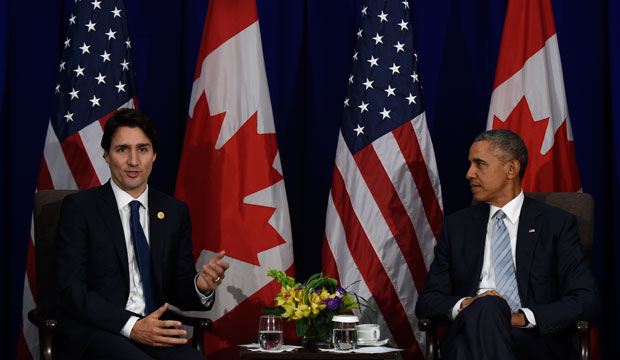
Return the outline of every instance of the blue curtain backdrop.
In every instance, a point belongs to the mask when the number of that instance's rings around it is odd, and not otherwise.
[[[258,0],[258,7],[267,74],[291,213],[297,274],[301,279],[319,270],[325,211],[352,52],[361,6],[361,0],[334,1],[330,0]],[[0,263],[0,322],[5,330],[0,342],[0,358],[15,359],[31,213],[31,200],[37,180],[64,31],[73,0],[0,0],[0,223],[2,247]],[[615,260],[620,256],[620,235],[615,224],[620,224],[619,193],[620,141],[620,93],[620,3],[614,0],[573,1],[553,0],[553,4],[569,108],[576,145],[577,159],[584,191],[593,194],[596,201],[596,237],[593,264],[602,295],[604,315],[600,325],[604,358],[620,358],[617,344],[620,295],[620,265]],[[470,141],[485,127],[507,1],[471,0],[412,1],[420,68],[430,131],[435,146],[446,214],[470,204],[471,196],[465,177]],[[201,0],[167,1],[153,0],[127,0],[128,24],[137,76],[140,108],[154,118],[163,139],[150,184],[172,195],[183,140],[189,96],[208,2]]]

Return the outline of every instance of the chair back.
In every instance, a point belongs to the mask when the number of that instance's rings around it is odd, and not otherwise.
[[[59,217],[62,202],[65,196],[77,192],[77,190],[40,190],[35,194],[33,203],[34,221],[34,231],[35,257],[37,284],[37,307],[40,315],[49,318],[55,318],[55,305],[54,252],[54,241],[56,237],[56,229]]]
[[[526,196],[547,204],[564,210],[576,216],[578,223],[578,231],[585,256],[591,261],[594,236],[594,200],[591,194],[580,192],[531,192],[525,194]]]

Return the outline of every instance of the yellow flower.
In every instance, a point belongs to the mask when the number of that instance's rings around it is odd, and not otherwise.
[[[285,311],[284,313],[280,315],[283,318],[288,318],[292,316],[296,310],[294,306],[289,304],[284,304],[286,305],[282,305]]]
[[[302,291],[297,289],[290,286],[282,286],[280,293],[276,296],[274,300],[277,306],[282,306],[285,304],[289,304],[294,305],[302,300],[301,299]]]
[[[304,317],[308,317],[310,314],[310,307],[307,305],[303,304],[299,304],[299,305],[295,311],[295,313],[291,319],[298,320]]]
[[[323,288],[323,292],[320,295],[313,292],[309,295],[309,301],[312,313],[316,316],[321,310],[325,309],[326,305],[323,302],[324,299],[322,297],[324,292],[325,294],[326,292]]]

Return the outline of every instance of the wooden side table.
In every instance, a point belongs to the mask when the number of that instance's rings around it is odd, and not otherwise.
[[[332,353],[318,350],[300,349],[294,351],[288,352],[272,353],[252,351],[245,348],[240,348],[239,354],[240,358],[255,359],[289,360],[301,359],[310,360],[338,360],[342,359],[361,360],[378,360],[382,359],[387,360],[398,359],[398,351],[388,352],[390,353],[372,354],[348,353]]]

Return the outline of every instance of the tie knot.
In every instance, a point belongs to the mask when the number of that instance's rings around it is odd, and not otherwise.
[[[135,200],[134,200],[129,203],[132,212],[133,211],[138,211],[140,207],[141,203],[139,201]]]
[[[497,220],[503,220],[506,216],[506,214],[500,209],[501,210],[497,210],[493,217]]]

